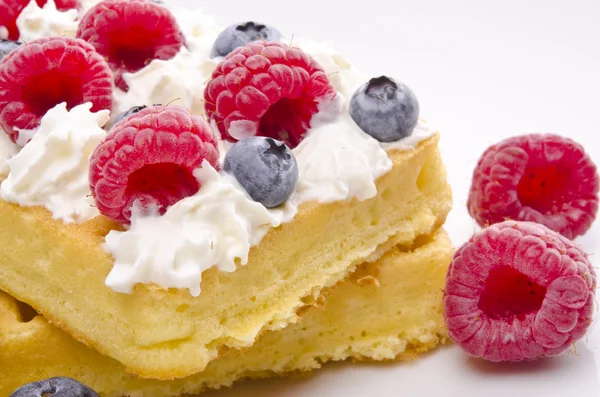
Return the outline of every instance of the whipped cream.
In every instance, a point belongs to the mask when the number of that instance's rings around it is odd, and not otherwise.
[[[201,189],[193,196],[185,198],[169,208],[163,216],[141,216],[134,211],[131,220],[131,228],[126,232],[112,231],[107,235],[105,247],[115,258],[115,265],[106,280],[106,285],[117,292],[130,293],[136,283],[155,283],[167,288],[188,289],[192,296],[199,296],[202,272],[216,265],[222,271],[231,272],[236,269],[238,260],[241,265],[247,264],[250,247],[259,243],[271,227],[276,227],[294,215],[280,210],[269,210],[251,199],[235,179],[227,174],[217,172],[205,161],[202,167],[196,170],[194,174],[201,184]]]
[[[363,84],[369,80],[367,76],[359,73],[351,64],[328,43],[322,43],[303,38],[294,39],[291,46],[300,48],[312,57],[324,70],[332,84],[336,89],[345,98],[349,101],[356,90]]]
[[[35,0],[31,0],[29,4],[25,7],[18,17],[16,22],[20,32],[20,40],[26,42],[42,38],[57,36],[66,36],[75,37],[77,31],[78,23],[76,20],[78,16],[78,11],[74,9],[65,11],[58,11],[54,0],[48,0],[44,7],[40,9]]]
[[[174,58],[167,60],[154,60],[144,68],[134,73],[125,73],[123,76],[129,87],[129,91],[126,93],[117,89],[114,94],[115,105],[113,111],[113,115],[119,115],[134,106],[172,103],[189,109],[193,114],[204,115],[204,101],[203,94],[205,86],[216,66],[216,62],[195,52],[190,52],[184,46]]]
[[[81,11],[80,15],[82,15],[84,14],[90,9],[99,3],[103,1],[104,0],[82,0],[80,1],[81,5]]]
[[[8,135],[4,131],[0,130],[0,180],[4,179],[9,175],[10,169],[8,163],[9,160],[19,152],[19,146],[12,142]]]
[[[8,40],[9,36],[9,32],[7,28],[4,26],[0,26],[0,40]]]
[[[311,130],[306,138],[293,150],[299,165],[299,179],[296,189],[294,201],[298,204],[311,201],[326,202],[332,202],[354,198],[365,200],[374,197],[377,192],[375,181],[392,169],[392,163],[385,151],[375,140],[363,132],[348,115],[341,115],[336,121],[323,124]]]
[[[66,223],[82,223],[98,215],[89,187],[88,173],[90,155],[107,133],[101,128],[109,120],[109,113],[106,109],[95,114],[90,111],[92,104],[88,103],[76,107],[68,111],[64,102],[51,110],[42,118],[40,126],[28,144],[17,154],[8,161],[10,173],[0,186],[0,195],[4,200],[24,206],[43,206],[52,212],[54,218],[62,220]]]
[[[417,147],[419,143],[431,137],[437,133],[437,130],[431,126],[428,122],[420,118],[411,135],[394,142],[384,142],[380,143],[381,147],[387,151],[396,150],[409,150]]]
[[[223,29],[217,25],[213,17],[208,15],[201,9],[192,10],[178,6],[168,7],[176,20],[186,40],[186,44],[191,51],[199,54],[208,59],[210,51],[217,37]]]

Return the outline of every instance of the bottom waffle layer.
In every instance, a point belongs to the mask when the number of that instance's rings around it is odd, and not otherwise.
[[[327,290],[302,316],[300,321],[280,331],[268,332],[252,347],[242,351],[231,351],[211,363],[204,372],[186,378],[169,381],[143,379],[127,374],[120,363],[102,355],[71,338],[68,334],[49,324],[44,318],[6,294],[0,293],[0,396],[7,396],[16,388],[26,383],[55,376],[66,376],[74,378],[92,387],[102,396],[178,396],[182,394],[196,394],[207,389],[229,386],[234,382],[244,378],[261,378],[320,368],[323,362],[352,358],[374,360],[410,359],[446,341],[446,331],[442,315],[442,292],[446,270],[452,256],[452,247],[448,237],[442,229],[432,236],[419,238],[413,247],[396,246],[375,262],[362,264],[350,277]]]

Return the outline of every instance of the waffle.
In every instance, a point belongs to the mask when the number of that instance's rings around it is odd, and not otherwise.
[[[389,152],[394,168],[377,181],[377,197],[362,201],[356,199],[326,204],[312,203],[302,206],[293,221],[271,230],[260,244],[251,249],[248,263],[230,274],[213,268],[203,273],[200,297],[192,297],[187,290],[165,289],[155,285],[137,285],[132,294],[120,294],[106,287],[104,282],[113,265],[113,258],[103,250],[104,235],[117,226],[100,216],[82,225],[68,225],[56,220],[43,208],[19,206],[0,201],[0,219],[4,227],[0,229],[0,288],[36,309],[55,325],[96,350],[123,363],[128,372],[142,377],[166,380],[184,377],[203,371],[209,363],[228,349],[249,347],[262,332],[281,329],[298,319],[297,312],[320,293],[321,289],[346,278],[364,259],[378,250],[396,244],[411,245],[418,235],[428,235],[442,225],[451,206],[451,193],[437,143],[440,136],[434,135],[411,150]]]
[[[178,396],[183,393],[196,394],[207,389],[228,386],[242,378],[263,378],[320,368],[324,362],[351,358],[365,360],[411,359],[445,341],[447,336],[442,314],[442,292],[446,270],[452,254],[451,244],[445,232],[440,230],[432,235],[418,238],[412,247],[397,245],[375,262],[361,264],[348,278],[325,291],[303,315],[300,321],[280,331],[265,333],[254,346],[245,350],[234,350],[209,364],[204,372],[186,378],[167,381],[143,379],[127,374],[125,367],[113,359],[103,356],[75,340],[28,307],[6,294],[0,293],[0,369],[0,396],[4,396],[25,383],[54,376],[67,376],[75,378],[91,386],[103,396]]]

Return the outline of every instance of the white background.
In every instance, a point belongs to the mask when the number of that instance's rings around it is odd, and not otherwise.
[[[472,172],[477,160],[486,147],[506,137],[531,132],[554,132],[570,137],[583,144],[596,163],[600,165],[600,0],[507,0],[458,0],[454,1],[408,0],[329,1],[325,0],[225,0],[213,1],[181,0],[175,2],[191,7],[201,6],[223,26],[247,20],[273,24],[287,37],[294,35],[330,42],[360,70],[371,75],[389,74],[407,83],[419,97],[422,116],[442,132],[441,147],[455,196],[455,208],[448,219],[447,228],[455,244],[462,244],[477,227],[467,213],[465,205]],[[241,384],[231,390],[213,393],[210,397],[255,396],[498,396],[600,396],[600,327],[593,327],[588,339],[577,344],[578,357],[567,355],[534,363],[494,365],[467,358],[457,347],[446,347],[410,364],[334,364],[306,380],[276,380]],[[600,224],[599,220],[589,233],[577,241],[592,255],[600,249]],[[600,267],[599,253],[591,259]]]

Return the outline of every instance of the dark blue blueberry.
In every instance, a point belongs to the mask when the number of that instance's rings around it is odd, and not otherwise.
[[[359,88],[352,97],[350,102],[349,111],[352,118],[362,130],[381,142],[391,142],[399,140],[410,135],[418,122],[419,114],[419,104],[416,96],[409,87],[386,76],[382,76],[370,80]]]
[[[73,379],[64,377],[56,377],[27,384],[16,390],[9,396],[12,397],[66,397],[98,397],[97,393],[89,387]]]
[[[260,40],[269,41],[276,41],[280,40],[282,36],[279,31],[270,26],[249,21],[244,23],[236,24],[230,26],[220,33],[215,42],[211,51],[211,57],[224,57],[237,48],[244,46],[251,42]]]
[[[274,208],[285,202],[295,190],[299,174],[297,162],[291,150],[282,142],[271,138],[257,137],[250,137],[235,143],[227,152],[224,163],[224,170],[233,175],[255,201],[259,202],[267,208]]]
[[[119,122],[146,108],[148,106],[142,105],[138,106],[135,106],[117,116],[115,120],[111,123],[108,125],[107,129],[110,130],[111,129]],[[158,104],[154,104],[154,106],[161,106]]]
[[[6,55],[13,50],[19,47],[22,43],[14,41],[8,40],[0,40],[0,62],[4,57]]]

